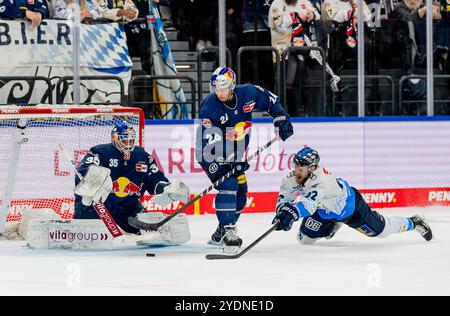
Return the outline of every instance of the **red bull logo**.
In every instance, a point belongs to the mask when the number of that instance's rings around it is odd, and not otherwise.
[[[124,177],[120,177],[115,181],[113,182],[113,186],[112,191],[117,197],[124,198],[128,196],[131,196],[135,195],[139,197],[141,196],[141,187],[140,187],[129,180],[128,178]]]
[[[244,139],[246,135],[250,132],[252,126],[252,122],[248,121],[246,122],[240,122],[236,125],[234,129],[228,132],[227,131],[226,138],[228,140],[233,140],[240,141]]]

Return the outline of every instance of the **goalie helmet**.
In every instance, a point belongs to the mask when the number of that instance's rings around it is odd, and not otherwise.
[[[307,146],[300,150],[294,157],[294,162],[296,166],[303,167],[307,167],[318,166],[320,161],[320,157],[317,151]]]
[[[125,160],[129,160],[130,156],[136,145],[136,133],[134,127],[130,126],[124,121],[121,121],[116,123],[111,133],[112,140],[112,144],[120,151],[124,154]]]
[[[229,67],[218,67],[212,75],[210,81],[210,92],[214,94],[220,89],[228,89],[230,90],[230,94],[234,92],[236,85],[236,76],[233,70]]]

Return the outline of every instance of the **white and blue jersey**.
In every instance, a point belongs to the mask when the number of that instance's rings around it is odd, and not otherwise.
[[[324,168],[321,167],[312,173],[303,186],[300,186],[296,181],[294,171],[289,172],[283,179],[277,204],[289,203],[295,206],[300,217],[307,217],[317,213],[321,219],[327,220],[342,221],[352,216],[355,211],[355,192],[345,180],[335,177]]]

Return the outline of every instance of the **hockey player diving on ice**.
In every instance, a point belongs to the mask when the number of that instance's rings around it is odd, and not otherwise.
[[[225,252],[235,252],[242,244],[242,239],[237,236],[236,224],[246,203],[248,187],[245,172],[250,166],[243,158],[250,141],[252,122],[252,114],[254,110],[268,112],[274,119],[275,130],[281,140],[284,141],[293,135],[294,131],[288,115],[280,103],[279,98],[268,90],[255,85],[236,85],[236,75],[230,67],[219,67],[212,75],[210,81],[210,93],[202,102],[200,108],[201,126],[197,129],[196,158],[212,183],[220,179],[230,171],[237,169],[236,173],[217,187],[218,194],[215,200],[216,215],[219,223],[208,244],[212,245],[223,246]]]
[[[410,217],[386,217],[371,209],[357,189],[352,187],[343,179],[334,177],[331,173],[324,168],[319,166],[320,159],[318,151],[306,146],[294,156],[295,170],[288,173],[283,178],[276,209],[276,214],[273,223],[278,219],[279,223],[277,230],[290,231],[294,221],[303,218],[297,237],[302,244],[313,244],[320,238],[331,239],[343,223],[369,237],[375,237],[384,238],[393,234],[409,231],[416,231],[427,241],[432,240],[433,236],[430,226],[421,216],[417,215]]]
[[[75,199],[75,219],[100,219],[91,203],[95,202],[103,202],[118,226],[127,233],[134,234],[140,234],[139,230],[128,225],[128,218],[139,216],[140,220],[151,222],[160,220],[153,212],[147,213],[139,200],[146,191],[154,196],[150,202],[163,206],[178,201],[185,203],[189,200],[190,189],[183,183],[178,180],[169,181],[159,169],[154,159],[141,147],[137,146],[136,131],[124,121],[118,121],[111,133],[112,143],[98,145],[91,148],[89,152],[83,159],[78,168],[79,173],[83,176],[82,181],[76,176]],[[174,220],[166,225],[172,225],[178,221]],[[185,222],[186,232],[188,235],[187,222]],[[179,222],[176,228],[180,228]]]

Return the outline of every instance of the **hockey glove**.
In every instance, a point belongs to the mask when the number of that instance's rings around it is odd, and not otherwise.
[[[294,134],[293,126],[288,117],[284,116],[279,116],[274,119],[275,133],[278,134],[282,141],[286,141],[288,138]]]
[[[276,220],[279,220],[279,224],[276,229],[277,230],[281,230],[288,231],[292,228],[293,222],[298,220],[299,216],[296,208],[292,205],[288,203],[284,203],[277,206],[276,215],[273,221],[272,220],[272,224],[274,224]]]
[[[221,178],[230,171],[232,170],[232,166],[230,163],[216,162],[212,162],[208,167],[204,168],[204,170],[207,174],[208,178],[211,180],[212,184]]]
[[[190,191],[188,187],[184,183],[177,179],[173,179],[169,184],[164,187],[163,193],[155,195],[150,201],[156,204],[164,207],[174,202],[180,201],[185,204],[189,201]]]
[[[236,170],[236,174],[238,173],[242,173],[246,171],[250,168],[250,165],[245,161],[243,162],[238,162],[233,164],[233,168],[237,169]]]

